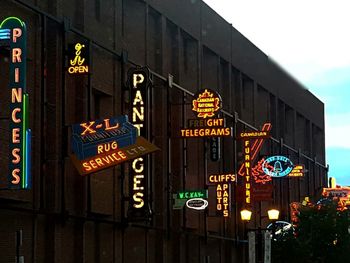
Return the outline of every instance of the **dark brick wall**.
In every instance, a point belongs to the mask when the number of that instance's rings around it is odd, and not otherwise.
[[[152,223],[125,224],[125,208],[128,204],[128,165],[123,165],[84,177],[79,176],[70,160],[70,124],[128,113],[128,93],[124,89],[127,70],[134,64],[146,65],[153,71],[167,78],[171,73],[175,82],[192,94],[203,88],[215,89],[221,94],[226,112],[238,114],[237,130],[246,129],[244,122],[259,129],[267,120],[273,123],[272,134],[276,141],[266,141],[260,155],[283,153],[304,164],[309,171],[303,179],[275,182],[274,201],[281,208],[283,219],[288,220],[288,203],[309,196],[316,198],[320,188],[326,184],[326,171],[318,164],[325,161],[323,104],[241,34],[200,0],[147,0],[100,0],[86,1],[80,0],[24,1],[25,4],[10,0],[2,0],[0,12],[0,20],[10,15],[18,16],[26,22],[28,31],[27,87],[30,97],[31,127],[33,131],[32,163],[33,189],[24,191],[0,190],[0,235],[1,262],[13,262],[15,253],[14,235],[16,230],[22,229],[24,238],[20,253],[25,256],[25,262],[135,262],[242,262],[243,247],[232,240],[243,238],[243,228],[238,215],[241,204],[235,200],[233,186],[231,217],[228,221],[215,216],[215,188],[209,187],[211,203],[207,212],[172,209],[172,193],[182,189],[206,188],[206,176],[211,173],[236,171],[241,163],[243,145],[229,137],[221,140],[221,161],[214,163],[207,159],[208,141],[200,139],[180,139],[179,129],[186,126],[186,120],[194,117],[191,107],[192,96],[175,87],[169,88],[166,80],[153,75],[153,86],[150,93],[152,104],[150,115],[149,139],[161,149],[150,158],[150,179],[149,186],[150,200],[154,214]],[[85,39],[90,43],[91,72],[89,76],[69,76],[64,72],[66,64],[64,52],[70,42]],[[0,52],[0,103],[3,107],[0,114],[0,126],[7,142],[8,89],[6,85],[8,58],[5,52]],[[255,217],[250,227],[265,226],[268,222],[264,217],[271,202],[262,202],[254,205]],[[0,169],[7,172],[7,144],[0,143],[1,154]],[[227,125],[234,126],[234,118],[227,117]],[[124,65],[121,55],[128,54]],[[7,173],[2,173],[0,179],[6,180]],[[281,148],[280,138],[285,145]]]

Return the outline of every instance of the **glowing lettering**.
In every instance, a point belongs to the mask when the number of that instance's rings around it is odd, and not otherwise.
[[[99,154],[103,154],[101,153],[107,152],[112,150],[116,150],[118,147],[117,143],[118,142],[115,141],[111,142],[103,144],[97,146],[97,153]]]
[[[15,159],[12,160],[13,165],[14,164],[18,164],[19,163],[21,159],[19,153],[20,153],[20,149],[18,148],[14,148],[12,151],[12,155]]]
[[[15,123],[21,123],[21,119],[20,119],[16,117],[16,113],[22,112],[21,111],[21,109],[20,108],[16,108],[12,111],[11,118],[12,116],[12,121]]]
[[[19,28],[14,28],[13,31],[13,36],[12,40],[14,44],[15,43],[17,42],[17,38],[21,37],[22,35],[22,30]]]
[[[13,48],[12,51],[12,63],[18,63],[22,62],[21,58],[22,52],[21,48]]]
[[[12,94],[11,98],[11,102],[14,103],[21,103],[22,101],[22,88],[17,88],[19,89],[13,88],[12,89],[11,95]]]
[[[20,174],[20,169],[17,168],[13,170],[12,173],[12,177],[15,179],[10,182],[15,185],[19,184],[21,179]]]
[[[133,87],[136,88],[137,88],[137,85],[143,83],[145,78],[143,74],[133,74]]]

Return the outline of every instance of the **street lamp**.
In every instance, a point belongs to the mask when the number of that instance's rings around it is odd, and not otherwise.
[[[272,223],[272,239],[274,239],[275,235],[275,230],[276,226],[275,224],[279,217],[279,212],[280,214],[279,210],[275,209],[271,209],[269,210],[268,211],[268,217]]]
[[[279,210],[275,209],[272,209],[268,210],[268,216],[269,220],[273,221],[271,222],[277,221],[279,217],[279,212],[280,214]]]
[[[252,211],[245,209],[244,209],[240,211],[242,221],[246,222],[250,221],[252,213]]]

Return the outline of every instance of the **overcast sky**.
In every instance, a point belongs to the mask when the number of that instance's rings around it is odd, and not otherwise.
[[[326,148],[327,162],[330,166],[329,176],[337,177],[337,184],[350,185],[350,174],[347,167],[350,162],[350,106],[350,57],[350,0],[285,0],[281,1],[273,0],[203,0],[213,9],[265,53],[276,61],[289,72],[314,94],[325,103],[326,113]]]

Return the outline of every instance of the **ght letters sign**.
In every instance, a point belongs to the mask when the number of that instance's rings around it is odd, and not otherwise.
[[[31,187],[30,165],[31,139],[31,132],[28,128],[28,106],[29,100],[26,91],[26,28],[25,23],[18,18],[14,17],[8,17],[0,23],[0,47],[3,46],[9,47],[10,51],[9,92],[10,109],[9,124],[9,128],[10,132],[9,137],[9,163],[8,188],[13,189],[26,189]]]
[[[137,128],[139,136],[148,137],[147,130],[148,112],[149,87],[151,84],[150,76],[148,68],[144,67],[138,67],[136,68],[131,68],[128,72],[128,80],[127,84],[130,91],[130,103],[131,101],[130,109],[132,117],[131,118],[131,123]],[[130,168],[129,181],[130,188],[129,193],[130,197],[129,202],[128,213],[127,213],[129,221],[140,221],[149,220],[151,216],[151,211],[148,199],[148,157],[141,157],[133,160]]]

